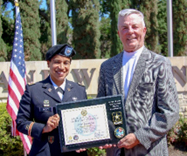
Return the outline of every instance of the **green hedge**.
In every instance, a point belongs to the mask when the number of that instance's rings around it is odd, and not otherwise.
[[[178,121],[168,133],[167,137],[168,143],[168,145],[175,143],[181,143],[186,145],[187,147],[187,118],[186,118],[182,116],[180,116],[180,119]]]
[[[11,119],[9,115],[6,110],[6,104],[4,104],[0,103],[0,156],[22,156],[24,155],[23,150],[23,146],[21,140],[19,136],[15,137],[12,137],[11,134]]]

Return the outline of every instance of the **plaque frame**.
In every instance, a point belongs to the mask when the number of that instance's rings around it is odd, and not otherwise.
[[[60,144],[61,152],[66,152],[78,150],[81,148],[88,148],[102,146],[106,144],[115,144],[122,138],[126,135],[127,135],[126,124],[125,112],[124,111],[123,97],[120,93],[120,95],[109,96],[92,99],[88,99],[76,101],[66,102],[56,104],[56,112],[59,114],[60,118],[58,129],[59,135]],[[108,122],[109,133],[110,137],[106,139],[97,140],[95,141],[91,141],[66,145],[64,130],[63,126],[62,111],[67,110],[79,108],[90,107],[97,105],[102,105],[104,104],[106,108],[106,115]]]

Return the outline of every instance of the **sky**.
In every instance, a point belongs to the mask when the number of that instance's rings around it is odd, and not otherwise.
[[[13,13],[15,13],[11,10],[15,7],[12,5],[13,4],[9,2],[7,5],[7,6],[5,10],[6,11],[10,11],[9,15],[13,20]],[[39,2],[42,1],[42,2],[40,6],[41,9],[47,9],[47,7],[46,0],[38,0]],[[3,15],[5,14],[3,13],[2,13]],[[18,0],[18,2],[19,2],[19,1]]]
[[[40,6],[41,9],[45,9],[46,11],[47,7],[46,0],[39,0],[39,2],[42,1],[41,5]]]

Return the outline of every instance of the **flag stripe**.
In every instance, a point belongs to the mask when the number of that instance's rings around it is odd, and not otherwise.
[[[15,62],[11,62],[10,73],[11,77],[14,81],[16,84],[16,85],[19,89],[21,94],[23,94],[23,93],[25,89],[25,83],[26,85],[25,81],[21,81],[23,80],[23,77],[20,75],[18,70],[15,64],[13,63]]]
[[[32,139],[26,135],[20,132],[19,134],[21,138],[21,140],[24,140],[23,144],[26,151],[29,151],[31,147],[31,143]]]
[[[26,83],[26,72],[24,56],[23,39],[22,30],[21,19],[18,6],[16,6],[15,9],[16,9],[16,13],[15,30],[13,47],[11,60],[10,65],[10,69],[8,85],[8,95],[7,104],[6,108],[12,119],[12,133],[14,136],[19,134],[23,143],[23,145],[27,153],[28,154],[30,150],[32,142],[32,141],[31,137],[28,136],[17,131],[16,128],[16,124],[15,120],[16,120],[19,107],[19,103],[24,92]]]
[[[19,102],[23,93],[22,91],[22,93],[20,92],[18,87],[17,84],[13,83],[17,81],[14,81],[10,76],[9,81],[11,81],[8,86],[10,96],[14,99],[14,94],[16,96],[17,100],[15,103],[18,102],[18,105],[17,105],[19,108]]]
[[[16,106],[15,108],[15,105],[11,98],[9,97],[7,101],[7,103],[8,103],[6,107],[9,114],[11,114],[12,119],[15,120],[17,116],[17,112],[18,110]]]

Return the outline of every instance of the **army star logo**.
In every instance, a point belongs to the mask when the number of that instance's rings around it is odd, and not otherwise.
[[[122,112],[120,111],[116,112],[113,112],[112,115],[112,120],[114,124],[114,125],[118,125],[123,124],[122,117]]]

